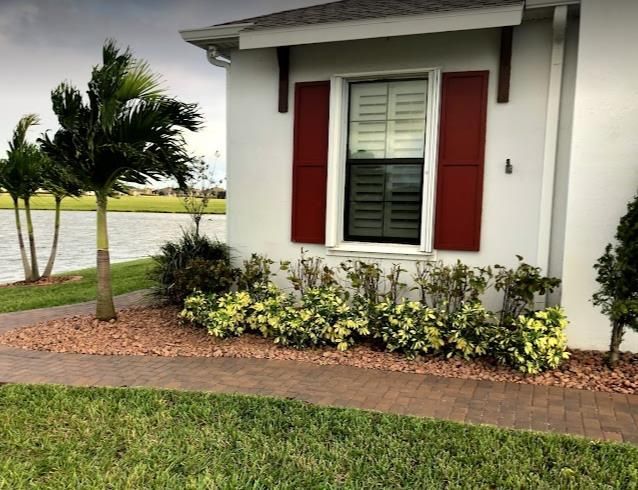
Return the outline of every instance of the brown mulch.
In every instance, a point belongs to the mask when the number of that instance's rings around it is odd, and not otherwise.
[[[137,307],[120,311],[118,321],[100,322],[89,316],[75,316],[17,329],[0,336],[0,344],[33,350],[108,355],[127,355],[227,357],[278,359],[303,361],[323,365],[346,365],[372,369],[436,375],[449,377],[559,386],[597,391],[631,394],[638,394],[638,354],[623,353],[617,369],[612,371],[604,365],[604,353],[596,351],[572,351],[572,357],[557,370],[533,376],[528,376],[487,360],[466,361],[461,359],[446,359],[435,356],[409,360],[400,354],[384,352],[372,346],[360,345],[343,352],[328,348],[317,348],[302,350],[277,346],[269,340],[253,335],[223,340],[211,337],[202,329],[181,323],[174,308],[161,308]]]
[[[0,288],[5,288],[19,286],[48,286],[56,284],[61,284],[69,282],[75,282],[83,279],[83,276],[77,275],[70,276],[54,276],[46,278],[42,278],[36,281],[24,281],[24,280],[11,283],[0,284]]]

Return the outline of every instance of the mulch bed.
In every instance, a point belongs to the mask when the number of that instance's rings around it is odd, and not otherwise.
[[[73,275],[71,276],[54,276],[40,279],[36,281],[24,281],[24,280],[11,283],[0,284],[0,288],[4,288],[20,286],[48,286],[56,284],[61,284],[69,282],[74,282],[83,279],[83,276],[77,275]]]
[[[322,365],[347,365],[363,368],[435,375],[458,378],[513,382],[541,385],[550,385],[598,391],[631,394],[638,394],[638,354],[624,353],[617,368],[612,371],[604,365],[604,353],[596,351],[572,351],[572,357],[557,370],[533,376],[528,376],[487,360],[466,361],[461,359],[448,359],[432,356],[409,360],[400,354],[384,352],[374,346],[358,345],[343,353],[331,348],[317,348],[302,350],[277,346],[267,339],[253,335],[223,340],[210,337],[205,330],[180,323],[176,310],[169,308],[136,307],[120,311],[117,321],[99,322],[91,316],[74,316],[59,320],[55,320],[17,329],[0,336],[0,344],[33,350],[104,355],[144,355],[174,357],[182,356],[256,358],[304,361]]]

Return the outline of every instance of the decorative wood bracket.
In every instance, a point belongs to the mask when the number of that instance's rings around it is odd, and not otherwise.
[[[290,57],[290,48],[287,46],[277,47],[277,54],[279,69],[278,107],[279,113],[287,113],[289,106],[289,79]]]
[[[511,69],[512,46],[513,36],[513,26],[506,26],[501,28],[501,39],[498,84],[497,103],[505,103],[509,102],[510,87]]]

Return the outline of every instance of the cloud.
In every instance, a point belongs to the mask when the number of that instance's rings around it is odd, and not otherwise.
[[[320,2],[308,0],[91,0],[0,0],[0,56],[3,66],[0,82],[0,156],[6,149],[6,144],[17,121],[25,113],[36,112],[43,118],[40,130],[55,129],[57,123],[50,106],[50,91],[62,81],[70,81],[84,91],[92,66],[99,62],[101,46],[106,38],[113,38],[123,45],[130,45],[137,56],[146,59],[154,70],[162,75],[171,94],[183,100],[200,103],[206,119],[206,127],[201,133],[188,135],[187,140],[191,151],[212,161],[216,149],[223,153],[217,165],[218,173],[225,170],[225,72],[206,63],[203,51],[185,43],[178,34],[179,29],[202,26]]]

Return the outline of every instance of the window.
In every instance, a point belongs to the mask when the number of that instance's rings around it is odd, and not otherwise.
[[[351,241],[382,242],[414,244],[421,243],[424,165],[428,80],[424,79],[355,82],[349,83],[349,97],[344,224],[344,239]]]

